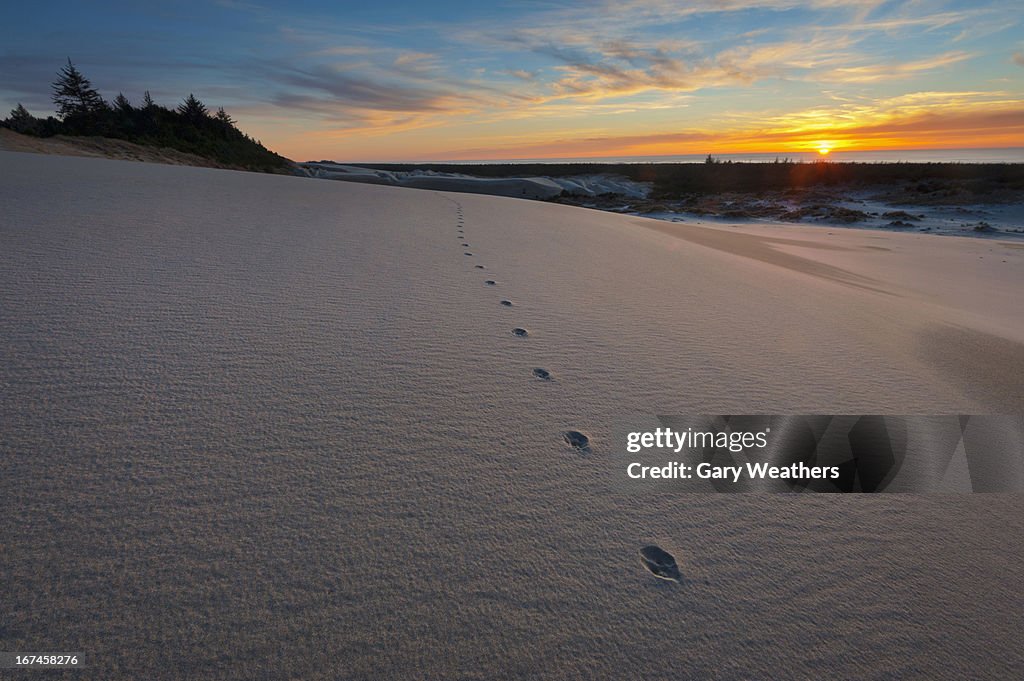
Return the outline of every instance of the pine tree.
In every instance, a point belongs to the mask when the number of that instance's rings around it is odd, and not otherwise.
[[[96,113],[106,108],[106,104],[96,89],[93,88],[91,82],[81,74],[68,57],[67,65],[62,68],[52,86],[53,92],[53,101],[58,107],[58,116],[63,119],[76,114],[91,114]]]
[[[234,119],[228,114],[226,112],[223,107],[220,107],[216,113],[215,118],[219,121],[233,127],[236,123]]]
[[[166,146],[213,159],[233,167],[270,171],[285,167],[289,161],[273,153],[239,130],[230,115],[221,107],[213,113],[191,93],[176,109],[155,104],[149,91],[145,92],[139,106],[133,106],[122,91],[108,104],[69,59],[52,84],[53,96],[60,118],[36,119],[19,103],[7,119],[0,119],[0,125],[40,137],[58,135],[83,135],[123,139],[140,144]]]
[[[190,94],[187,99],[178,107],[177,111],[181,114],[188,120],[194,123],[197,123],[208,117],[208,112],[207,107],[192,94]]]
[[[113,101],[113,105],[115,109],[121,112],[130,112],[133,108],[128,99],[120,91]]]
[[[3,123],[10,129],[20,133],[31,133],[38,126],[38,120],[28,112],[22,104],[18,103],[16,107],[11,110],[9,118]]]

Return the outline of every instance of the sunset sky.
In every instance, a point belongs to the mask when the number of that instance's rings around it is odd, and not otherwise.
[[[5,113],[20,101],[37,116],[52,113],[48,85],[68,55],[109,100],[121,89],[135,103],[148,88],[159,104],[175,105],[192,91],[210,107],[225,106],[244,130],[290,158],[362,161],[587,157],[795,151],[1024,146],[1024,4],[1018,0],[984,2],[823,0],[713,0],[632,2],[451,1],[419,2],[293,2],[276,4],[240,0],[195,3],[47,3],[45,12],[31,3],[11,3],[0,26],[0,105]]]

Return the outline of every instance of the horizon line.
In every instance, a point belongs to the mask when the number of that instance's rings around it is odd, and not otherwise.
[[[689,158],[701,159],[707,157],[729,159],[740,157],[761,157],[756,162],[773,162],[772,157],[777,157],[779,161],[811,158],[819,161],[834,162],[835,157],[868,154],[922,154],[948,152],[1020,152],[1022,158],[1018,161],[1003,160],[979,161],[974,163],[994,163],[1009,164],[1024,163],[1024,145],[1003,147],[946,147],[879,149],[835,150],[824,156],[813,150],[776,152],[772,151],[679,153],[673,154],[608,156],[548,157],[520,157],[464,158],[404,160],[366,159],[339,160],[331,159],[308,159],[297,163],[371,164],[506,164],[514,163],[561,164],[567,163],[578,164],[598,163],[607,164],[637,164],[662,162],[673,163],[670,159]],[[927,162],[968,163],[960,158],[947,161],[927,161]],[[879,163],[897,163],[902,162],[897,160],[890,161],[880,160]]]

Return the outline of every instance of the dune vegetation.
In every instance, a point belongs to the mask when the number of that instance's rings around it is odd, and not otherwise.
[[[18,133],[40,138],[63,137],[96,137],[122,140],[140,145],[174,150],[208,159],[226,167],[277,173],[290,167],[290,161],[266,148],[262,143],[239,130],[234,119],[221,107],[214,114],[191,93],[174,109],[155,103],[147,90],[140,104],[134,105],[122,92],[108,103],[69,59],[52,85],[52,99],[56,107],[56,114],[41,118],[34,116],[20,102],[0,124]]]

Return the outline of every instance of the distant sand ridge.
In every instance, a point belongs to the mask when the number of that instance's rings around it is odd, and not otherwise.
[[[19,134],[4,128],[0,128],[0,150],[4,151],[104,158],[165,164],[215,168],[227,168],[231,167],[208,158],[165,147],[145,146],[122,140],[104,137],[84,137],[59,135],[47,138],[42,138]]]

